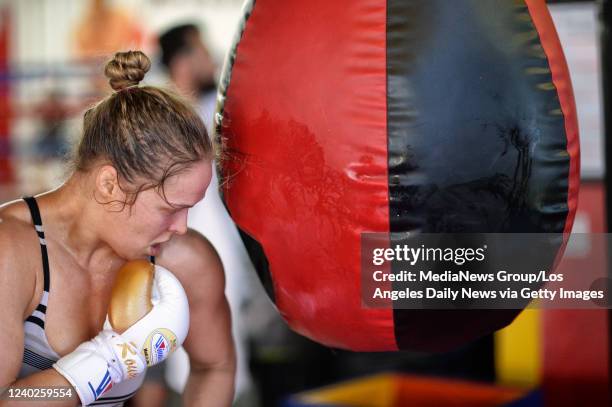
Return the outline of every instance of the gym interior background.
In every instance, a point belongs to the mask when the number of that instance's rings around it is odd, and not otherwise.
[[[248,369],[250,376],[236,404],[270,406],[283,402],[286,406],[315,405],[291,395],[329,385],[328,392],[363,398],[364,388],[374,394],[397,380],[415,396],[410,405],[444,405],[450,395],[456,406],[463,399],[498,391],[499,400],[522,400],[529,405],[542,405],[542,393],[548,388],[547,405],[607,405],[610,401],[610,319],[606,310],[526,310],[512,325],[490,337],[449,354],[435,355],[408,352],[394,353],[358,354],[323,347],[291,333],[275,313],[262,290],[255,287],[239,310],[243,315],[240,329],[248,351]],[[158,35],[170,27],[186,22],[198,24],[219,72],[241,17],[242,0],[0,0],[0,201],[45,191],[59,184],[67,171],[65,161],[71,142],[78,138],[84,110],[110,90],[102,75],[103,62],[117,50],[142,49],[156,62],[145,83],[167,86],[169,79],[159,62]],[[577,233],[605,233],[604,136],[601,75],[600,22],[601,3],[593,1],[548,2],[568,63],[575,94],[580,128],[582,181],[578,211],[573,231]],[[371,406],[385,405],[381,399],[373,396]],[[382,372],[401,372],[402,376],[378,376]],[[336,383],[357,378],[362,380],[342,385]],[[253,278],[246,284],[258,284]]]

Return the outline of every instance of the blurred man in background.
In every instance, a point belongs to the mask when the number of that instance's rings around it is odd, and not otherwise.
[[[161,62],[178,91],[183,95],[191,98],[196,101],[203,119],[210,131],[216,102],[216,83],[215,79],[216,65],[207,47],[202,39],[200,31],[195,24],[186,24],[170,28],[158,38],[161,51]]]

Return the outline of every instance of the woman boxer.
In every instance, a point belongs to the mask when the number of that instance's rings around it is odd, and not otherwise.
[[[0,207],[0,340],[5,349],[0,366],[0,387],[31,387],[74,386],[72,399],[64,399],[65,404],[119,405],[133,394],[142,381],[143,360],[132,363],[126,371],[126,359],[134,350],[121,335],[103,328],[117,270],[128,260],[153,257],[156,264],[170,270],[184,287],[189,303],[189,332],[183,345],[190,357],[191,372],[183,398],[187,405],[210,406],[228,406],[232,399],[235,364],[229,312],[224,293],[224,275],[217,253],[204,237],[187,228],[187,210],[203,198],[211,177],[212,146],[201,119],[186,103],[161,88],[137,85],[150,67],[150,61],[142,52],[117,53],[104,70],[115,92],[84,113],[84,133],[73,158],[74,170],[68,180],[57,189],[27,200],[14,201]],[[95,377],[97,367],[103,370],[108,366],[112,379]],[[128,329],[138,334],[140,320]],[[123,353],[114,351],[120,344],[125,346]]]

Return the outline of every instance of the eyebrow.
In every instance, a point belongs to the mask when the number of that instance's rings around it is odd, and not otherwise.
[[[174,203],[166,199],[166,203],[170,205],[171,207],[176,208],[182,208],[180,209],[188,208],[192,208],[196,205],[203,200],[206,195],[205,193],[199,200],[192,204],[178,203]]]

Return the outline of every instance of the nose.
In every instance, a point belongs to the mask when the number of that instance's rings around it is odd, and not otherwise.
[[[188,210],[184,209],[176,213],[176,216],[173,222],[170,226],[169,230],[174,233],[180,235],[184,235],[187,231],[187,222]]]

